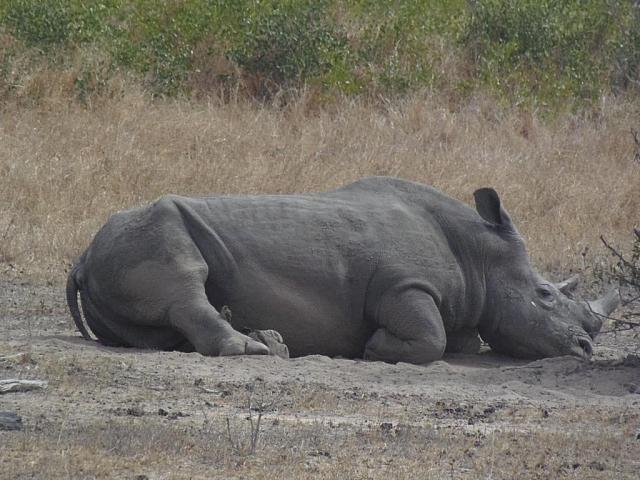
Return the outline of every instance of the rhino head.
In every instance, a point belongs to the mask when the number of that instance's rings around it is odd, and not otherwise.
[[[609,315],[619,304],[619,295],[615,289],[600,299],[592,302],[575,301],[568,296],[578,283],[577,276],[558,285],[544,279],[530,265],[523,240],[503,207],[497,194],[493,189],[485,188],[474,192],[477,211],[486,222],[483,240],[485,256],[484,271],[486,292],[485,304],[479,325],[479,334],[495,351],[517,357],[530,358],[540,358],[567,355],[590,358],[593,350],[592,341],[600,330],[603,318]]]

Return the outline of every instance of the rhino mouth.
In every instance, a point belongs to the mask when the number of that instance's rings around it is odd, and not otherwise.
[[[571,350],[572,354],[587,360],[591,358],[593,354],[593,346],[590,338],[585,336],[579,336],[574,339],[575,342]]]
[[[507,343],[503,342],[490,341],[488,342],[492,349],[498,353],[509,355],[519,358],[537,359],[569,355],[580,358],[584,360],[589,360],[593,354],[593,344],[591,339],[586,332],[583,334],[565,336],[563,341],[556,338],[556,341],[545,342],[544,345],[534,345],[521,343],[512,341]]]

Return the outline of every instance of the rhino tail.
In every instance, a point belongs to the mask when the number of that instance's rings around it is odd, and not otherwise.
[[[79,266],[77,263],[69,273],[66,288],[66,295],[68,307],[75,324],[82,335],[84,339],[91,341],[92,339],[83,321],[78,302],[78,294],[80,287],[76,277],[78,273]]]

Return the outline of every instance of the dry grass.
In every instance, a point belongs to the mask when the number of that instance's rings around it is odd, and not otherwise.
[[[603,409],[582,408],[579,419],[560,411],[553,420],[553,428],[535,426],[535,417],[528,417],[529,423],[495,429],[481,427],[473,432],[447,424],[441,419],[435,427],[428,422],[418,426],[403,425],[392,415],[383,420],[371,417],[368,425],[305,423],[278,420],[279,415],[265,422],[260,433],[260,446],[255,456],[236,453],[228,439],[224,420],[217,415],[195,421],[168,418],[153,414],[128,416],[116,416],[103,410],[93,423],[73,418],[72,407],[80,408],[78,400],[72,398],[64,422],[49,422],[43,414],[34,427],[22,432],[4,435],[6,453],[1,464],[0,478],[265,478],[307,478],[330,479],[359,478],[388,478],[390,474],[399,479],[427,478],[474,479],[478,478],[513,479],[561,478],[628,479],[636,478],[633,437],[629,422],[608,429]],[[247,413],[238,410],[238,422]]]
[[[353,101],[318,109],[311,93],[283,108],[262,107],[246,102],[191,103],[185,100],[153,102],[133,89],[131,94],[87,108],[61,101],[44,102],[32,107],[4,105],[0,126],[0,261],[11,262],[37,278],[57,279],[68,263],[86,247],[94,233],[114,211],[146,202],[168,192],[192,195],[220,192],[305,192],[332,188],[365,175],[394,175],[428,183],[463,201],[470,201],[473,189],[491,184],[499,191],[528,243],[534,260],[543,272],[584,268],[582,253],[600,252],[599,234],[623,243],[633,226],[638,226],[640,166],[635,162],[630,127],[638,128],[639,104],[603,100],[600,110],[590,115],[565,114],[547,122],[532,112],[499,108],[491,99],[479,98],[454,106],[429,93],[383,107]]]

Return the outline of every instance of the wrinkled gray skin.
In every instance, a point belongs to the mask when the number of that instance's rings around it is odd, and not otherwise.
[[[593,304],[575,302],[560,292],[569,290],[576,282],[555,286],[538,275],[530,266],[523,241],[492,188],[475,192],[477,212],[425,185],[392,178],[376,177],[361,180],[334,191],[304,195],[218,196],[199,198],[164,196],[152,205],[115,214],[100,231],[68,276],[67,297],[73,318],[85,337],[91,338],[83,325],[77,302],[78,289],[87,323],[102,344],[166,349],[195,350],[204,355],[271,354],[256,335],[248,336],[239,332],[272,329],[280,333],[292,356],[313,354],[421,364],[441,358],[444,352],[477,352],[480,344],[478,333],[495,350],[512,356],[534,358],[567,355],[589,358],[592,351],[591,341],[602,325],[598,314],[608,314],[616,305],[615,292]],[[219,312],[227,305],[233,313],[229,323]]]

